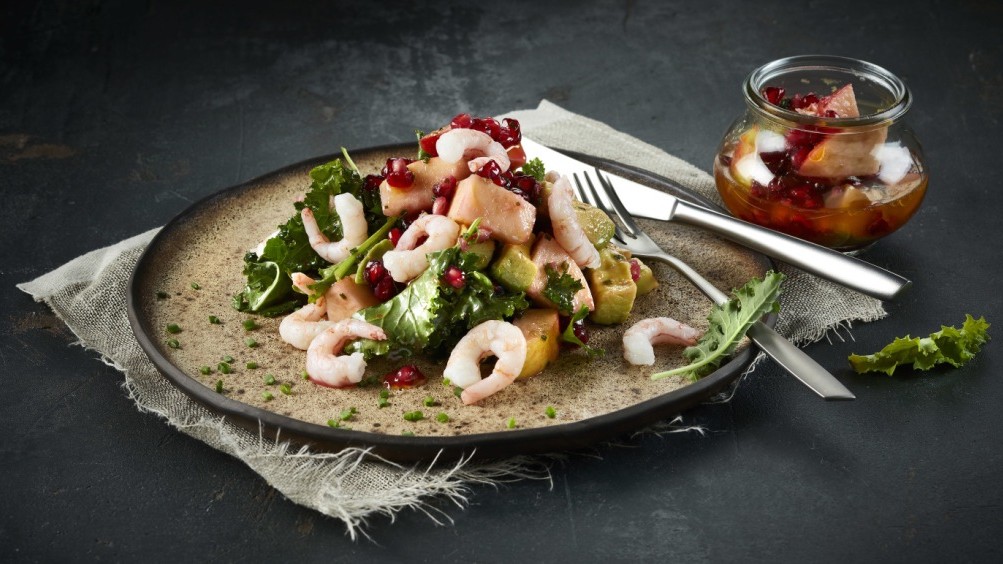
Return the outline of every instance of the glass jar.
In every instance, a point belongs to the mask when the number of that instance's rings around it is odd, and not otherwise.
[[[724,136],[714,162],[715,183],[727,208],[735,217],[845,252],[859,251],[903,226],[919,208],[927,187],[928,175],[919,141],[902,120],[911,103],[911,94],[901,80],[883,68],[860,60],[831,56],[795,56],[774,61],[753,71],[744,82],[745,113],[734,122]]]

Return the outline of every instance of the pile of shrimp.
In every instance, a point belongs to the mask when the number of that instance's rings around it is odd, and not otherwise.
[[[387,336],[381,328],[326,307],[331,296],[320,296],[282,320],[279,329],[281,338],[293,347],[306,351],[306,371],[310,380],[319,385],[331,387],[347,387],[361,382],[367,368],[362,353],[341,354],[347,343],[355,339],[386,340]],[[489,320],[474,327],[462,337],[450,353],[442,376],[461,389],[461,400],[466,405],[475,404],[511,385],[523,370],[527,354],[527,341],[522,331],[509,321]],[[383,255],[384,266],[396,282],[405,283],[421,275],[429,267],[428,254],[461,244],[462,226],[442,213],[423,214],[409,225],[394,248]],[[588,238],[573,207],[574,197],[568,177],[551,172],[546,175],[552,186],[546,205],[555,240],[580,268],[598,268],[601,262],[599,251]],[[313,251],[332,264],[341,261],[368,237],[362,203],[349,193],[331,198],[330,205],[341,220],[343,238],[333,242],[321,231],[311,209],[302,208],[301,217]],[[699,336],[699,331],[672,319],[663,317],[641,320],[623,334],[624,359],[632,365],[652,365],[654,360],[653,344],[693,345]],[[501,170],[508,170],[511,163],[506,149],[487,134],[470,129],[452,129],[441,135],[436,144],[438,155],[446,162],[457,163],[464,159],[472,173],[494,160]],[[293,273],[292,280],[296,289],[309,294],[313,279],[302,273]],[[489,357],[496,357],[494,367],[488,376],[481,378],[480,363]]]

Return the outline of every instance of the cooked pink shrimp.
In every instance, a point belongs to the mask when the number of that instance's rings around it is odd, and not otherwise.
[[[548,199],[547,204],[555,238],[581,268],[598,268],[601,264],[601,259],[598,251],[588,238],[578,220],[577,214],[573,206],[574,197],[570,183],[566,175],[555,180]]]
[[[502,171],[507,171],[511,165],[511,161],[505,148],[486,133],[472,129],[451,129],[440,136],[436,143],[436,150],[440,158],[447,163],[455,163],[467,158],[469,168],[473,173],[479,170],[490,160],[494,160]]]
[[[317,384],[330,387],[344,387],[360,382],[364,374],[366,363],[362,353],[358,352],[344,356],[340,354],[347,342],[357,338],[366,338],[376,340],[386,340],[386,335],[381,328],[358,319],[350,318],[334,323],[314,339],[307,351],[306,370],[310,380]]]
[[[280,337],[289,344],[301,350],[307,350],[311,342],[321,333],[333,324],[323,319],[326,312],[326,302],[324,296],[320,296],[314,303],[310,303],[283,318],[279,327]],[[314,280],[305,274],[297,272],[291,275],[293,285],[300,291],[306,294],[310,293],[309,285],[313,284]]]
[[[341,221],[343,238],[339,241],[333,243],[321,230],[311,209],[305,206],[301,212],[304,227],[308,235],[311,247],[323,258],[331,263],[337,263],[347,258],[352,248],[356,247],[365,241],[368,236],[368,227],[365,219],[363,205],[352,194],[344,193],[333,197],[332,204]]]
[[[427,254],[449,248],[455,244],[460,232],[460,226],[450,218],[441,215],[427,214],[416,219],[401,236],[395,249],[385,253],[382,258],[385,267],[390,273],[393,279],[398,282],[406,282],[418,276],[428,268]],[[420,245],[416,245],[423,236],[428,238]]]
[[[692,327],[668,317],[658,317],[641,320],[625,331],[623,336],[624,358],[632,365],[653,365],[655,360],[653,345],[658,344],[695,345],[701,333]]]
[[[452,350],[443,374],[452,384],[464,388],[460,398],[466,406],[475,403],[495,393],[511,384],[521,372],[526,359],[527,349],[526,340],[521,330],[511,323],[495,320],[489,320],[478,325],[469,331]],[[498,358],[492,373],[487,377],[481,380],[479,362],[492,354]]]

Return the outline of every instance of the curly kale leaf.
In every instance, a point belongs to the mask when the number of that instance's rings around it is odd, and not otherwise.
[[[983,317],[976,319],[966,313],[966,318],[961,328],[946,326],[924,338],[906,336],[895,340],[876,353],[869,355],[850,355],[849,360],[855,371],[859,373],[875,371],[892,375],[897,367],[911,364],[915,370],[928,370],[938,364],[949,364],[954,367],[961,367],[977,354],[989,339],[988,332],[990,325]]]

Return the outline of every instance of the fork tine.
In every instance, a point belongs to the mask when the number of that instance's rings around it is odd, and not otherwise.
[[[599,196],[591,181],[587,172],[583,172],[582,174],[589,185],[595,203],[591,202],[587,193],[579,178],[577,173],[572,173],[582,202],[593,205],[609,215],[610,211]],[[633,233],[626,232],[619,223],[613,221],[615,238],[622,240],[626,236],[633,236]]]
[[[587,204],[594,205],[590,200],[588,195],[581,183],[576,173],[571,174],[573,175],[575,182],[574,191],[579,200]]]
[[[616,194],[615,190],[607,179],[603,178],[598,168],[595,168],[596,176],[606,195],[613,207],[613,211],[620,220],[624,226],[624,232],[631,237],[635,237],[640,230],[629,213]],[[588,175],[585,175],[586,179],[599,201],[603,201],[598,196],[592,183]],[[609,213],[608,206],[602,205],[603,210]]]

